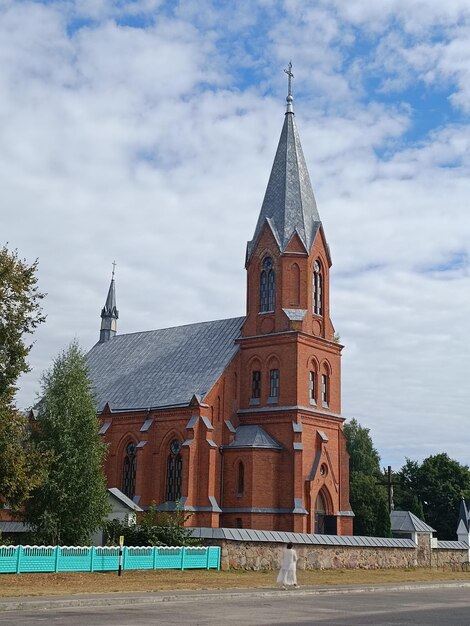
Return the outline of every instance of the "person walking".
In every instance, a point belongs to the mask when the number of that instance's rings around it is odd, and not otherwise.
[[[298,589],[296,573],[297,554],[293,547],[293,545],[290,541],[285,547],[283,551],[280,571],[277,578],[277,583],[282,585],[282,589],[286,590],[288,586],[292,586]]]

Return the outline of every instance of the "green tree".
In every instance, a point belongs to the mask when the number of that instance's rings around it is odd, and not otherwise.
[[[48,452],[37,447],[31,439],[26,418],[10,404],[4,405],[0,400],[0,498],[13,513],[17,513],[30,495],[31,491],[40,485],[45,478],[50,457]]]
[[[424,512],[424,520],[435,529],[439,539],[448,540],[455,540],[459,507],[462,495],[467,501],[470,497],[470,472],[469,467],[451,459],[445,452],[427,457],[421,465],[408,459],[406,463],[400,471],[403,486],[405,502],[418,502]]]
[[[24,260],[19,260],[17,251],[10,252],[4,245],[0,250],[0,500],[13,509],[18,509],[26,499],[31,490],[41,483],[46,467],[48,455],[38,450],[32,443],[29,436],[27,418],[16,409],[13,402],[17,386],[17,380],[20,375],[30,370],[27,359],[32,344],[26,339],[44,319],[41,308],[41,301],[45,295],[38,291],[37,282],[37,261],[30,265]]]
[[[105,524],[106,544],[117,545],[120,535],[124,536],[125,544],[129,546],[184,546],[199,545],[200,541],[192,536],[192,530],[184,525],[191,515],[183,511],[179,505],[174,512],[158,511],[154,503],[141,518],[139,524],[129,524],[113,518]]]
[[[30,265],[24,260],[19,260],[17,251],[10,252],[5,245],[0,250],[0,398],[2,403],[6,405],[12,402],[17,388],[16,384],[19,376],[30,370],[26,359],[33,345],[25,340],[25,335],[31,334],[45,319],[42,313],[41,302],[45,294],[39,292],[37,284],[37,260]]]
[[[37,540],[43,543],[66,545],[86,544],[95,530],[102,528],[109,509],[103,467],[106,449],[98,433],[98,424],[93,396],[84,354],[75,341],[56,358],[50,370],[42,378],[42,398],[39,405],[37,427],[34,436],[39,445],[54,456],[44,484],[34,491],[25,508],[25,519],[32,526]]]
[[[419,465],[417,462],[407,458],[404,466],[396,473],[394,477],[397,483],[394,489],[394,498],[395,508],[399,510],[411,511],[419,518],[425,520],[423,505],[419,492]]]
[[[350,502],[355,515],[354,524],[354,535],[379,536],[390,536],[391,532],[386,488],[382,486],[383,478],[380,467],[380,457],[373,445],[368,429],[361,426],[354,418],[343,427],[347,443],[347,450],[350,456]]]

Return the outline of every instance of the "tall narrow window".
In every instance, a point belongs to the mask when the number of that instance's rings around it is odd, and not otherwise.
[[[324,407],[328,407],[329,405],[329,378],[327,374],[323,374],[322,377],[322,406]]]
[[[240,461],[238,465],[237,486],[237,495],[241,496],[244,492],[244,466],[243,462]]]
[[[274,311],[275,305],[275,277],[274,270],[270,268],[268,275],[268,311]]]
[[[132,500],[135,495],[136,469],[136,447],[135,443],[131,442],[127,444],[126,455],[124,459],[123,466],[122,491],[126,496]]]
[[[270,391],[269,395],[270,399],[277,399],[279,395],[279,370],[277,369],[271,369],[270,372]]]
[[[322,315],[323,311],[323,299],[322,288],[323,290],[322,279],[321,266],[319,261],[315,261],[314,265],[313,280],[313,293],[312,297],[313,301],[313,313],[317,315]]]
[[[252,396],[251,394],[252,399],[259,399],[261,395],[261,371],[255,369],[252,373]]]
[[[263,262],[260,277],[260,312],[267,312],[274,311],[275,301],[275,274],[271,257],[266,257]]]
[[[316,376],[315,371],[310,371],[309,374],[309,389],[310,403],[312,404],[316,404]]]
[[[300,301],[300,270],[298,264],[294,263],[291,269],[291,305],[299,305]]]
[[[315,508],[315,534],[325,534],[325,522],[326,510],[327,512],[325,501],[321,493],[319,493],[316,499]]]
[[[173,439],[170,444],[170,452],[167,459],[167,479],[166,500],[170,502],[177,502],[181,497],[182,469],[181,444],[177,439]]]

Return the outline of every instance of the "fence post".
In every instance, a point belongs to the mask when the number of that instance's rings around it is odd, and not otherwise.
[[[23,552],[23,546],[18,546],[17,551],[17,559],[16,570],[16,574],[19,574],[21,570],[21,563]]]
[[[124,546],[123,551],[123,556],[122,569],[124,570],[126,569],[126,565],[128,546]]]
[[[54,571],[57,573],[59,570],[58,565],[59,567],[59,556],[60,546],[56,546],[55,549],[55,562]]]
[[[94,570],[94,560],[96,548],[93,546],[91,547],[90,564],[90,571],[93,572]]]
[[[207,553],[206,554],[206,569],[210,570],[210,553],[211,549],[210,546],[207,546],[206,549]]]
[[[221,546],[217,547],[217,555],[218,553],[217,562],[217,570],[220,571],[221,553]]]
[[[155,545],[153,548],[153,568],[155,571],[157,563],[158,548]]]
[[[181,565],[181,569],[183,572],[184,568],[184,565],[186,549],[185,547],[182,548]]]

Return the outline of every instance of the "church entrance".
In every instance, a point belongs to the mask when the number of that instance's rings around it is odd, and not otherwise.
[[[327,492],[323,490],[318,493],[315,504],[314,515],[314,533],[318,534],[337,535],[337,517],[331,513],[332,511],[331,501]]]
[[[316,499],[315,506],[315,525],[314,534],[325,534],[325,520],[327,512],[325,501],[323,495],[319,492]]]

